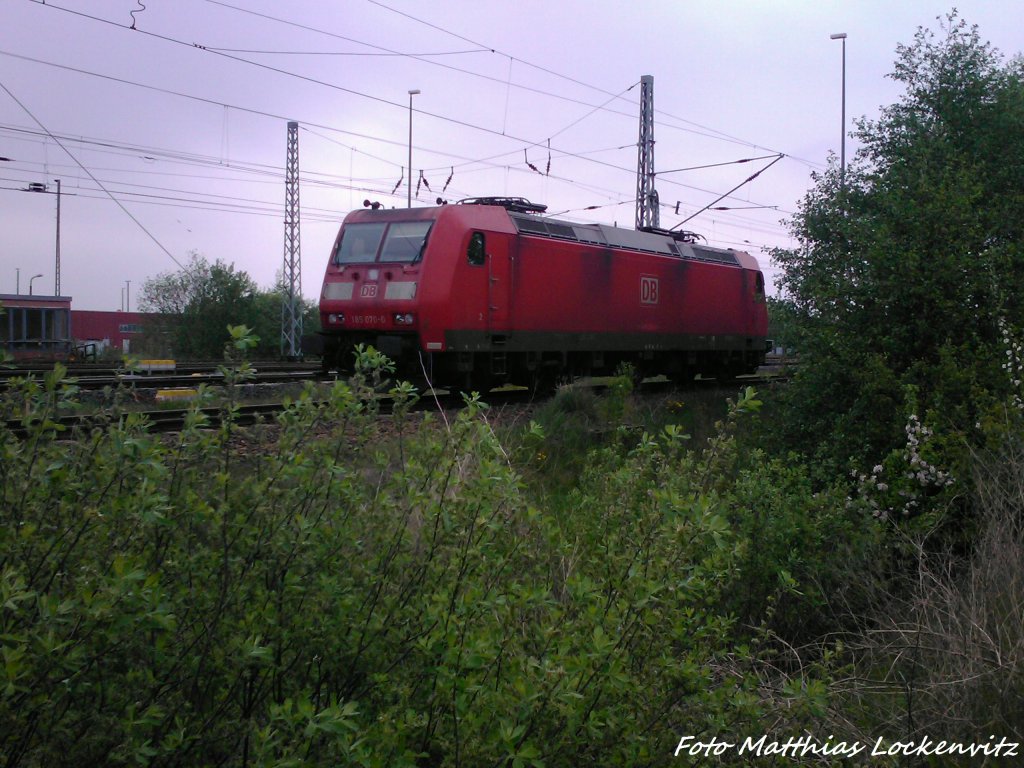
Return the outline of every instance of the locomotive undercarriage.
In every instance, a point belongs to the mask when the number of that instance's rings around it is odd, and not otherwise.
[[[336,370],[343,375],[353,373],[356,345],[361,344],[375,347],[395,363],[395,378],[431,384],[435,387],[484,392],[507,383],[539,390],[553,389],[558,383],[583,377],[615,375],[624,365],[630,365],[636,379],[661,375],[680,383],[691,381],[696,377],[729,378],[755,371],[764,361],[764,353],[751,339],[747,349],[689,350],[509,350],[502,344],[493,344],[483,351],[469,350],[425,353],[421,351],[416,334],[366,334],[326,337],[323,361],[324,370]]]

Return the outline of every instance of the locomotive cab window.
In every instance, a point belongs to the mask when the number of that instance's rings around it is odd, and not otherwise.
[[[376,262],[403,263],[411,263],[419,260],[423,255],[431,225],[430,220],[417,222],[363,223],[345,225],[334,263],[339,265],[372,263]]]
[[[483,233],[479,232],[474,232],[471,236],[467,252],[467,260],[470,265],[479,266],[485,264],[485,237]]]
[[[400,262],[409,263],[417,261],[422,257],[431,225],[431,221],[419,221],[415,222],[396,222],[389,224],[379,258],[380,262]]]
[[[336,264],[353,264],[374,262],[386,227],[385,223],[363,223],[346,225],[336,256],[334,260]]]

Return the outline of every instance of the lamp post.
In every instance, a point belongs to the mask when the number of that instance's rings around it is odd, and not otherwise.
[[[34,275],[30,278],[29,283],[29,295],[32,296],[33,294],[33,286],[32,284],[34,280],[38,278],[43,277],[42,273]]]
[[[844,32],[829,35],[831,40],[842,40],[842,101],[841,124],[841,187],[845,189],[845,168],[846,164],[845,155],[845,92],[846,70],[846,60],[845,49],[847,34]]]
[[[16,268],[16,294],[20,296],[20,268]]]
[[[57,201],[56,222],[55,270],[55,279],[54,296],[60,296],[60,271],[61,267],[60,248],[60,230],[61,208],[61,179],[55,179],[57,187],[56,196]],[[30,184],[22,190],[37,193],[48,193],[47,184],[36,182]]]
[[[55,276],[55,284],[54,295],[60,297],[60,270],[61,266],[60,247],[60,231],[61,209],[61,179],[55,179],[57,187],[56,197],[57,201],[56,228]]]
[[[412,108],[413,96],[421,94],[419,89],[413,89],[408,91],[409,99],[409,131],[408,154],[408,181],[407,208],[411,208],[412,181]]]

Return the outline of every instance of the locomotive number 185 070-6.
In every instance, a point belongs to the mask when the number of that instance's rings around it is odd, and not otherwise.
[[[354,325],[384,325],[387,321],[387,315],[354,315],[349,317],[349,324]]]

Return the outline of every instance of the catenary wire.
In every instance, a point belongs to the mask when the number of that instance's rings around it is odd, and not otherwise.
[[[351,89],[347,89],[317,80],[310,78],[306,78],[302,76],[272,67],[266,67],[266,65],[262,65],[257,62],[253,62],[235,57],[227,57],[234,58],[242,62],[272,70],[284,74],[308,80],[315,83],[334,88],[338,88],[341,90],[351,92]],[[95,20],[110,24],[113,23],[87,14],[81,14],[71,10],[57,7],[58,10],[63,10]],[[600,163],[600,161],[591,161],[598,162],[603,165],[625,172],[632,173],[632,169],[623,168],[612,163]],[[397,105],[380,98],[357,92],[353,92],[359,95],[396,106],[400,106],[404,108],[404,105]],[[158,38],[184,45],[187,45],[183,41],[177,40],[153,33],[146,33],[154,36]],[[494,131],[460,121],[453,121],[465,126],[484,131],[494,133]],[[557,150],[564,156],[574,157],[572,156],[580,157],[577,154],[562,150]],[[443,120],[447,120],[451,121],[452,119],[430,113],[423,113]],[[702,191],[707,191],[690,185],[682,185],[680,186],[688,187]],[[526,143],[526,139],[516,139],[514,136],[509,138]],[[339,130],[329,126],[323,126],[328,130]],[[192,46],[202,48],[202,46]],[[677,183],[669,181],[668,183]],[[48,7],[56,7],[52,5]]]
[[[123,205],[113,194],[106,190],[103,186],[83,164],[58,140],[52,136],[43,124],[7,87],[1,80],[0,86],[8,95],[42,130],[47,132],[66,154],[115,202],[121,209],[169,258],[183,270],[186,269],[178,260],[148,228]]]
[[[0,51],[1,54],[43,65],[51,66],[89,76],[93,76],[117,82],[160,92],[213,105],[227,107],[242,112],[260,115],[279,120],[289,120],[285,116],[225,103],[211,99],[140,83],[113,76],[96,73],[90,71],[46,61],[5,51]],[[632,169],[587,157],[569,151],[556,149],[560,157],[574,157],[606,167],[630,174],[635,173]],[[322,129],[360,137],[366,139],[379,141],[396,146],[405,146],[397,142],[352,132],[326,125],[314,123],[305,123]],[[717,194],[717,193],[697,187],[672,180],[665,180],[666,183],[677,185],[681,187],[688,188],[708,194]],[[119,25],[109,21],[74,11],[67,11],[73,14],[82,16],[109,24]],[[516,139],[505,134],[498,134],[532,146],[537,145],[524,139]],[[180,44],[186,43],[151,33],[145,33],[163,39],[167,39]],[[404,110],[404,105],[398,105],[378,97],[368,97],[396,106],[401,106]],[[68,10],[52,5],[46,6],[59,10]],[[490,133],[498,133],[490,129],[480,128]],[[440,117],[432,113],[422,112],[433,117]],[[352,92],[362,96],[359,92]],[[257,63],[256,66],[264,66]],[[299,78],[304,76],[295,75]],[[244,58],[239,60],[245,62]],[[393,165],[400,167],[397,163]]]

